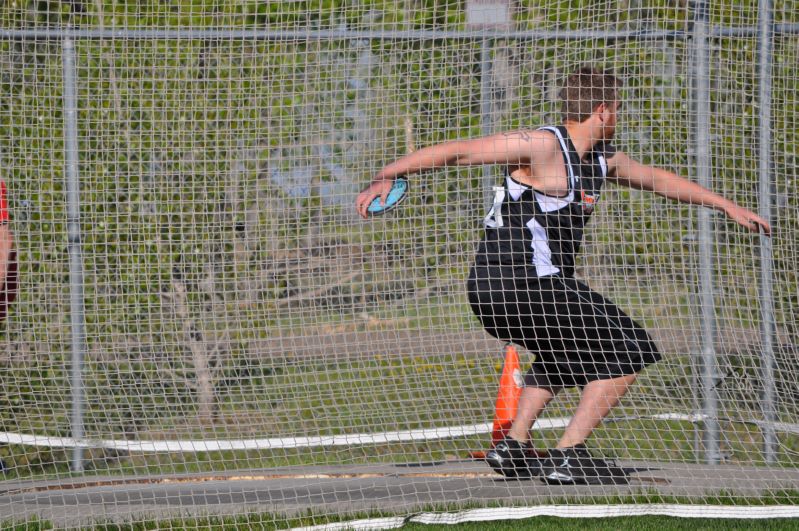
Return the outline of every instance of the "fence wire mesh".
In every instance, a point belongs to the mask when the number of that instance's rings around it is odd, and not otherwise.
[[[593,505],[618,502],[642,507],[669,500],[709,510],[711,505],[795,504],[797,483],[797,213],[798,7],[797,2],[523,1],[480,3],[480,9],[508,9],[508,24],[488,26],[462,2],[98,2],[5,2],[0,9],[0,152],[19,270],[19,294],[0,327],[0,455],[3,465],[0,517],[16,523],[50,519],[58,527],[110,520],[139,523],[158,517],[192,527],[202,515],[241,516],[242,521],[277,526],[326,523],[367,511],[406,515],[425,507],[440,511],[488,505]],[[498,165],[446,168],[411,177],[409,199],[391,213],[364,221],[355,212],[355,196],[382,167],[415,148],[560,122],[559,91],[567,75],[585,63],[613,71],[623,82],[616,146],[635,160],[678,173],[769,219],[772,237],[746,231],[722,214],[625,187],[607,186],[588,226],[576,276],[620,306],[650,332],[664,358],[648,369],[590,440],[591,450],[640,470],[638,483],[571,491],[539,484],[494,482],[489,466],[468,456],[489,447],[504,344],[485,333],[469,307],[465,285],[494,185],[502,184],[506,169]],[[554,448],[580,394],[570,389],[553,402],[532,433],[537,448]],[[217,490],[182,498],[163,485],[226,480]],[[131,487],[143,500],[135,504],[101,491],[110,484],[127,496]],[[539,353],[521,350],[523,368]]]

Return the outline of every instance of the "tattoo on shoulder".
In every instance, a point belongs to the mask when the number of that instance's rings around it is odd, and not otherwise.
[[[502,133],[506,138],[510,138],[517,139],[527,142],[531,142],[533,140],[532,136],[529,132],[525,131],[513,131],[515,132]]]

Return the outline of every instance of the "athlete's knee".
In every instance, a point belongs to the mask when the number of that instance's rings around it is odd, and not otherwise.
[[[555,386],[536,384],[530,385],[525,384],[523,388],[523,393],[534,395],[532,394],[541,395],[548,395],[551,397],[555,396],[564,388]]]
[[[595,392],[599,392],[603,394],[624,394],[627,390],[637,379],[638,373],[632,373],[626,375],[609,378],[598,379],[587,382],[582,389],[583,394]]]

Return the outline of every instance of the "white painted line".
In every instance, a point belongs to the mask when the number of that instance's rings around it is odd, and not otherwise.
[[[431,440],[462,437],[490,433],[493,427],[491,423],[471,425],[398,431],[369,434],[349,434],[333,436],[291,437],[238,440],[186,440],[164,441],[108,440],[77,439],[5,432],[0,432],[0,443],[55,448],[101,448],[132,452],[156,453],[183,452],[207,452],[237,450],[261,450],[312,447],[362,445]],[[619,422],[644,419],[657,420],[672,420],[692,422],[702,422],[706,417],[700,414],[664,413],[656,415],[609,418],[604,422]],[[540,430],[566,427],[571,419],[569,417],[539,419],[533,428]],[[799,425],[783,423],[771,423],[772,428],[782,432],[799,433]],[[764,427],[770,424],[762,421],[750,421],[746,423]]]
[[[451,525],[469,522],[477,522],[524,519],[542,516],[550,516],[566,518],[605,518],[655,515],[688,518],[717,518],[748,519],[799,518],[799,506],[780,505],[770,506],[724,506],[661,504],[631,504],[629,505],[550,505],[530,507],[496,508],[475,509],[452,513],[421,513],[408,518],[401,517],[366,519],[307,527],[295,528],[290,531],[341,531],[355,529],[398,529],[408,522],[428,524]]]
[[[236,450],[260,450],[307,447],[363,445],[460,437],[487,433],[492,430],[492,424],[477,424],[477,425],[398,431],[373,434],[351,434],[335,436],[291,437],[242,440],[199,440],[155,441],[107,440],[77,440],[70,438],[41,436],[12,433],[0,433],[0,443],[29,445],[40,447],[63,448],[81,447],[86,448],[102,448],[134,452],[206,452]]]

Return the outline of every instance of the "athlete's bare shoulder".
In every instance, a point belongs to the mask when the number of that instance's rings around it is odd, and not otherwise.
[[[501,136],[505,138],[509,141],[515,142],[528,148],[533,158],[548,158],[553,155],[559,155],[560,151],[560,147],[557,138],[551,133],[540,129],[533,130],[521,129],[501,133]]]
[[[499,133],[504,137],[530,143],[537,142],[551,138],[554,138],[552,134],[542,130],[537,129],[533,130],[525,129],[520,129]]]

